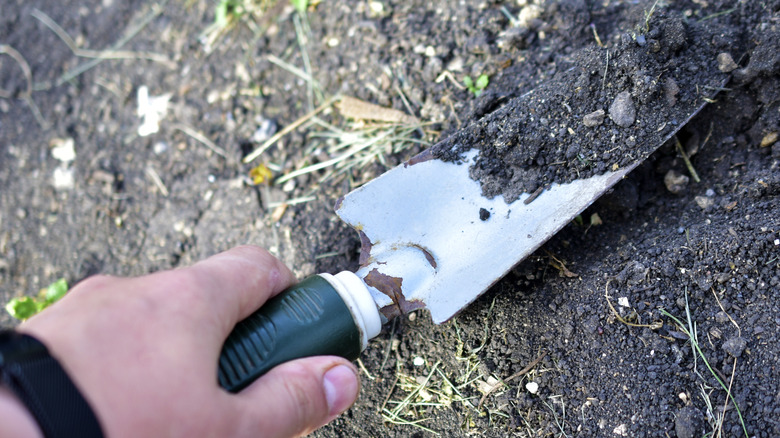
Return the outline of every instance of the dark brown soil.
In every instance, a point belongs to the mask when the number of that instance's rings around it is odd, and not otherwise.
[[[717,56],[723,49],[744,55],[745,49],[729,45],[716,35],[736,33],[748,27],[746,22],[728,23],[720,16],[705,21],[683,20],[683,10],[670,9],[647,12],[648,17],[628,32],[618,27],[601,27],[598,32],[610,46],[601,48],[591,42],[565,58],[549,78],[532,90],[505,102],[494,92],[479,103],[479,111],[469,114],[469,124],[435,146],[435,152],[445,159],[455,160],[466,150],[477,147],[482,151],[471,171],[474,178],[481,181],[484,194],[489,197],[503,194],[508,203],[514,201],[523,193],[531,193],[552,182],[567,182],[627,166],[644,159],[688,121],[725,83],[726,74],[718,69]],[[514,72],[504,72],[505,76],[516,76]],[[586,33],[586,25],[579,32]]]
[[[780,5],[778,1],[685,0],[672,2],[506,1],[425,2],[421,1],[321,2],[302,21],[286,3],[270,7],[265,17],[242,22],[207,49],[200,35],[214,20],[214,3],[206,0],[170,1],[157,10],[153,1],[80,0],[63,5],[42,0],[5,0],[0,17],[0,43],[13,47],[28,62],[34,87],[28,100],[25,72],[11,56],[0,54],[0,120],[0,301],[32,293],[63,276],[72,284],[94,273],[133,275],[183,265],[243,242],[267,246],[300,275],[357,268],[359,239],[333,215],[332,203],[351,188],[349,177],[318,184],[319,174],[296,178],[294,184],[266,188],[247,185],[248,166],[239,161],[258,144],[255,133],[263,124],[282,129],[322,102],[301,78],[269,61],[270,54],[304,70],[303,45],[314,77],[326,95],[341,93],[406,111],[403,94],[416,117],[434,123],[425,137],[444,152],[479,147],[483,158],[474,170],[488,195],[510,199],[543,184],[598,173],[642,158],[674,129],[701,182],[695,182],[674,141],[666,142],[615,188],[451,322],[437,327],[423,311],[393,322],[362,354],[363,386],[358,404],[315,436],[428,436],[435,432],[445,436],[576,436],[635,437],[700,436],[722,429],[722,436],[746,436],[780,437],[780,185]],[[313,125],[305,125],[275,144],[261,159],[279,175],[327,158]],[[47,14],[84,49],[105,50],[136,29],[120,50],[160,54],[170,61],[139,59],[104,60],[84,72],[63,77],[92,60],[75,55],[42,21],[31,15],[36,8]],[[137,93],[145,85],[152,96],[172,94],[157,134],[138,136]],[[417,147],[350,176],[365,181],[420,151]],[[465,76],[489,75],[490,83],[480,97],[460,87]],[[687,323],[687,308],[702,352],[696,355],[682,329],[663,310]],[[629,125],[630,109],[609,116],[614,99],[627,90],[635,107],[635,120]],[[68,138],[74,141],[76,160],[62,163],[51,150]],[[315,200],[289,207],[279,219],[271,203],[314,194]],[[685,125],[687,115],[726,78],[730,81],[696,117]],[[398,418],[419,424],[391,424],[386,418],[407,396],[412,408],[400,410]],[[199,132],[221,149],[216,152],[186,132]],[[54,174],[72,173],[73,183],[54,186]],[[730,389],[740,414],[702,358]],[[526,375],[508,379],[545,354]],[[336,114],[322,114],[331,123],[341,122]],[[519,24],[508,17],[534,17]],[[424,391],[409,392],[426,381]]]

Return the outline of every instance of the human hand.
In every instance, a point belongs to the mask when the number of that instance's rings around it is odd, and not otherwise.
[[[217,385],[217,361],[223,343],[235,324],[258,308],[268,299],[293,283],[295,278],[286,267],[266,251],[256,247],[246,246],[232,249],[187,268],[160,272],[137,278],[93,277],[78,284],[58,303],[20,326],[19,331],[28,333],[42,341],[59,361],[93,408],[107,437],[138,436],[248,436],[285,437],[306,434],[327,423],[353,404],[360,388],[355,367],[343,358],[327,356],[295,360],[276,367],[238,394],[230,394]]]

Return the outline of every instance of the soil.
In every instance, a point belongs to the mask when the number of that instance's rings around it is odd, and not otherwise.
[[[270,248],[300,276],[357,268],[360,243],[357,234],[337,220],[331,206],[358,181],[366,180],[421,151],[411,147],[344,178],[321,182],[315,173],[279,186],[252,186],[242,158],[262,142],[261,136],[289,125],[322,102],[303,78],[271,61],[270,54],[312,74],[326,95],[344,94],[408,112],[431,124],[423,135],[441,154],[479,146],[482,159],[474,170],[487,196],[513,197],[549,183],[597,173],[650,156],[628,177],[452,321],[437,327],[422,310],[396,320],[362,353],[362,393],[356,406],[314,436],[577,436],[688,437],[719,430],[723,436],[780,437],[780,213],[780,83],[780,1],[591,2],[586,0],[425,2],[421,1],[322,2],[310,8],[304,20],[286,3],[265,2],[265,16],[243,19],[209,45],[202,33],[214,20],[213,1],[80,0],[64,6],[43,0],[4,1],[0,27],[0,127],[0,300],[36,292],[61,276],[74,283],[94,273],[133,275],[184,265],[237,244],[252,243]],[[303,125],[266,151],[261,160],[278,175],[329,158],[315,125]],[[159,132],[140,137],[136,95],[144,85],[152,96],[171,95]],[[106,50],[124,38],[119,58],[97,62],[73,53],[35,8],[57,23],[81,49]],[[480,97],[461,86],[465,75],[491,78]],[[306,197],[315,199],[279,209],[272,203]],[[689,319],[701,349],[695,353],[687,334]],[[680,149],[673,139],[651,152],[677,126]],[[10,45],[30,67],[31,86]],[[687,118],[705,97],[711,101],[692,121]],[[72,140],[76,158],[60,155]],[[325,113],[321,116],[340,124],[337,113]],[[530,371],[514,376],[542,356]],[[714,375],[731,390],[732,401]],[[390,415],[406,399],[408,407]]]

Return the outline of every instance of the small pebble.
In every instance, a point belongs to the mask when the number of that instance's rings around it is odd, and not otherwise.
[[[157,141],[153,146],[153,151],[156,155],[160,155],[168,150],[168,145],[166,142],[162,141]]]
[[[529,382],[525,385],[527,390],[532,394],[536,394],[538,391],[539,387],[538,383],[532,381],[530,382]]]
[[[74,176],[73,169],[62,165],[54,169],[53,176],[53,185],[55,189],[60,190],[69,190],[73,188],[75,179]]]
[[[600,109],[588,114],[583,117],[583,124],[587,127],[594,127],[602,124],[605,118],[606,112],[602,109]]]
[[[664,178],[664,183],[666,187],[671,193],[675,194],[679,194],[683,192],[687,186],[689,182],[689,177],[678,172],[672,169],[668,171]]]
[[[776,132],[770,132],[765,135],[762,139],[760,143],[760,147],[766,147],[771,146],[777,142],[778,138],[778,132],[774,131]]]
[[[413,359],[413,365],[416,366],[421,366],[425,364],[425,359],[419,356],[418,356]]]
[[[51,153],[54,158],[64,163],[68,163],[75,160],[76,156],[75,147],[75,143],[72,137],[65,139],[55,139],[51,141],[51,147],[52,145]]]
[[[479,212],[479,216],[480,220],[485,221],[489,219],[491,214],[490,213],[487,209],[483,208],[480,208]]]
[[[706,210],[714,206],[715,201],[712,198],[704,196],[696,196],[694,200],[695,200],[696,204],[703,210]]]
[[[739,67],[734,61],[732,57],[729,53],[724,52],[717,55],[718,69],[722,72],[727,73],[731,72]]]
[[[724,342],[722,349],[732,356],[738,358],[742,353],[746,347],[747,342],[744,338],[740,337],[733,337]]]
[[[692,438],[701,436],[705,433],[704,426],[705,424],[702,412],[692,406],[684,406],[677,414],[675,420],[675,431],[678,438]]]
[[[706,190],[705,194],[707,197],[711,197],[715,196],[715,192],[712,188]]]
[[[625,128],[631,126],[634,122],[636,118],[636,110],[630,94],[628,91],[623,91],[617,95],[609,109],[609,118],[618,125]]]

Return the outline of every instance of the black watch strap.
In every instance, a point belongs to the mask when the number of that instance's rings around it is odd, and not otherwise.
[[[38,423],[45,437],[50,438],[69,437],[102,438],[103,434],[94,412],[56,359],[51,356],[45,346],[32,336],[8,330],[0,330],[0,384],[9,388],[30,411]]]

